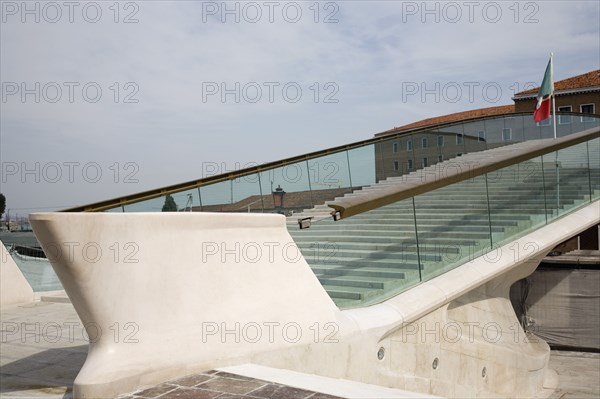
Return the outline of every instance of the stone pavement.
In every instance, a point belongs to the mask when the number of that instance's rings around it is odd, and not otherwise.
[[[87,344],[82,324],[70,303],[54,303],[41,301],[3,309],[0,313],[0,397],[5,398],[36,398],[40,397],[57,398],[69,397],[73,381],[83,364],[87,355]]]
[[[83,326],[70,303],[65,302],[64,294],[44,294],[44,301],[5,308],[0,313],[0,398],[58,398],[67,399],[72,397],[72,383],[83,364],[87,353],[87,342]],[[336,397],[279,384],[213,370],[170,381],[145,390],[123,395],[122,398],[159,399],[191,398],[224,399],[250,398],[259,399],[332,399]],[[552,395],[552,399],[600,398],[600,353],[591,353],[552,351],[550,366],[557,371],[559,379],[558,388]]]
[[[556,371],[559,379],[558,388],[551,397],[553,399],[594,399],[600,398],[600,353],[560,351],[552,351],[550,361],[550,367]]]
[[[296,388],[219,371],[214,370],[208,372],[196,374],[164,383],[152,388],[136,392],[131,395],[120,396],[120,399],[130,399],[135,398],[152,399],[156,398],[169,399],[195,398],[200,399],[237,399],[248,398],[259,399],[334,399],[338,397]]]

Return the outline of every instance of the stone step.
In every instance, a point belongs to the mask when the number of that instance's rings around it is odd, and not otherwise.
[[[527,228],[556,211],[545,209],[546,203],[551,207],[560,191],[559,206],[561,210],[573,208],[588,196],[589,178],[587,172],[583,174],[574,159],[573,168],[564,167],[572,161],[561,159],[561,170],[557,173],[553,163],[526,162],[515,167],[488,174],[487,179],[482,176],[414,197],[417,216],[413,215],[413,200],[409,199],[391,204],[334,223],[330,215],[332,209],[327,204],[343,198],[359,198],[408,182],[417,183],[443,177],[444,170],[478,162],[500,152],[513,152],[511,145],[470,154],[401,176],[391,177],[296,214],[288,220],[290,233],[321,283],[338,306],[358,306],[386,292],[397,292],[404,287],[414,285],[419,279],[419,269],[428,276],[442,273],[448,268],[465,261],[490,245],[490,220],[492,237],[496,240]],[[300,231],[296,225],[297,219],[303,216],[314,216],[311,228]],[[415,216],[418,224],[418,254],[415,233]],[[600,181],[600,169],[594,171],[593,175]],[[518,145],[533,146],[538,144],[525,142]]]
[[[352,287],[329,285],[325,285],[323,286],[332,299],[348,299],[360,301],[362,302],[370,298],[380,295],[382,290],[367,288]]]
[[[339,232],[354,231],[363,231],[368,230],[380,232],[408,232],[406,231],[414,232],[414,224],[408,222],[401,224],[386,224],[374,222],[376,223],[365,224],[367,223],[338,223],[334,225],[316,224],[306,231],[307,235],[309,230],[323,232],[329,232],[333,235]],[[453,231],[462,232],[468,231],[475,232],[489,232],[490,228],[487,223],[478,225],[466,225],[463,223],[448,224],[440,223],[430,220],[417,221],[419,232],[431,232],[443,230],[448,230],[451,226]],[[496,224],[491,227],[491,231],[503,231],[503,227]]]
[[[340,230],[335,237],[335,241],[342,241],[346,239],[346,237],[360,237],[363,241],[376,242],[385,242],[386,239],[397,240],[409,237],[414,239],[414,230],[411,235],[407,235],[407,232],[390,231],[383,234],[379,231],[369,230],[354,230],[350,231],[344,230]],[[489,239],[489,231],[484,233],[480,232],[464,231],[465,232],[441,231],[436,232],[436,238],[443,238],[473,240]],[[334,240],[333,235],[329,232],[311,231],[312,227],[307,230],[297,230],[310,239],[317,241],[328,240]]]
[[[371,266],[367,266],[359,268],[348,268],[337,266],[317,264],[312,266],[311,267],[315,274],[323,276],[340,276],[369,277],[367,278],[376,277],[399,280],[405,278],[407,274],[403,269],[383,268]]]
[[[351,287],[375,289],[384,289],[394,284],[395,280],[383,277],[371,277],[351,276],[345,275],[335,276],[317,275],[318,278],[322,285],[327,286],[338,286]]]
[[[335,242],[336,241],[314,241],[310,240],[304,241],[297,241],[297,246],[304,252],[314,255],[331,256],[335,255],[337,250],[346,250],[383,251],[416,251],[416,241],[413,239],[405,239],[388,243],[377,243],[367,242],[363,237],[363,241],[351,242],[347,240]],[[433,239],[420,242],[419,248],[423,252],[430,252],[437,251],[441,248],[447,248],[451,252],[458,252],[457,245],[466,246],[476,245],[478,241],[472,240],[468,241],[446,240]]]
[[[361,267],[370,264],[380,267],[397,267],[405,263],[414,264],[416,265],[418,260],[425,261],[441,261],[442,255],[435,251],[428,253],[424,251],[418,256],[415,247],[412,251],[408,249],[404,252],[396,251],[380,251],[356,250],[347,249],[345,250],[336,250],[334,254],[313,254],[307,253],[305,257],[303,251],[303,255],[309,264],[314,263],[351,266],[353,265]]]

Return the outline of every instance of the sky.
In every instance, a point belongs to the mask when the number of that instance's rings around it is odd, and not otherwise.
[[[2,85],[0,117],[0,190],[6,197],[11,217],[81,205],[370,138],[376,133],[426,118],[477,108],[509,104],[514,93],[540,85],[550,52],[554,52],[555,81],[600,68],[600,1],[587,1],[323,1],[247,1],[241,2],[163,1],[27,2],[2,0],[1,6],[0,45],[0,78]]]

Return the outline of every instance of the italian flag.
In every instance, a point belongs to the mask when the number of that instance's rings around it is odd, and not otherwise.
[[[536,108],[534,114],[534,119],[536,123],[538,123],[550,117],[551,103],[551,98],[553,94],[554,88],[553,79],[552,54],[549,61],[549,62],[545,71],[544,77],[537,96],[537,101]]]

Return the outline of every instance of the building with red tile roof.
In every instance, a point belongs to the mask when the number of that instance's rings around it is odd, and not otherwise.
[[[481,122],[470,124],[469,132],[455,130],[465,127],[442,127],[447,124],[465,122],[476,118],[489,117],[518,113],[533,113],[537,100],[539,86],[516,94],[513,98],[514,104],[497,106],[459,112],[425,119],[375,134],[375,138],[430,127],[430,130],[418,132],[382,142],[375,145],[376,159],[376,175],[378,181],[389,177],[400,176],[417,169],[459,156],[465,152],[488,149],[499,144],[489,140],[491,132]],[[555,82],[555,91],[556,111],[598,114],[600,109],[600,70],[596,70]],[[559,117],[556,124],[566,126],[572,122],[571,116]],[[510,132],[512,128],[504,125],[502,136],[506,134],[508,141],[514,140]],[[545,120],[540,126],[548,125],[549,120]],[[580,117],[583,123],[586,117]]]
[[[600,111],[600,69],[558,81],[554,83],[554,92],[557,112],[574,112],[598,114]],[[534,88],[516,94],[513,98],[515,105],[515,112],[533,112],[537,101],[537,95],[539,88]]]
[[[575,112],[600,114],[600,69],[554,82],[555,90],[557,113],[561,107],[563,112]],[[518,112],[534,112],[539,86],[516,94],[513,98],[514,104],[489,107],[434,117],[415,122],[375,134],[377,137],[414,129],[454,122],[466,121],[474,118],[499,115]]]

